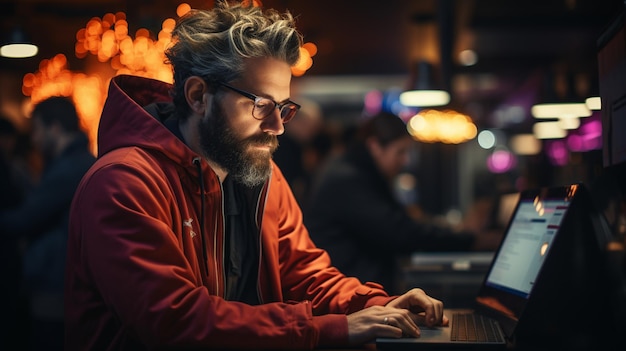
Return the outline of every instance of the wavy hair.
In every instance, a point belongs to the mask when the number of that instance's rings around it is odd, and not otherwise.
[[[258,7],[231,5],[225,1],[217,2],[213,10],[193,10],[179,20],[173,31],[173,44],[166,52],[166,56],[174,71],[174,82],[172,97],[180,118],[187,118],[191,110],[184,99],[184,82],[191,76],[199,76],[206,80],[211,89],[215,89],[218,82],[229,82],[241,77],[244,65],[244,58],[271,57],[285,62],[292,66],[296,63],[299,57],[299,49],[302,43],[302,35],[296,30],[294,18],[289,12],[281,13],[272,9],[264,10]]]

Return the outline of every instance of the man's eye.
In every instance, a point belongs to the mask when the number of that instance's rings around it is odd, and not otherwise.
[[[259,108],[266,108],[272,104],[270,101],[266,100],[260,100],[256,102],[256,106]]]

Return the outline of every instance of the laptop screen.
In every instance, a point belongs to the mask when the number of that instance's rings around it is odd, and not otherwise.
[[[513,212],[499,248],[496,252],[493,260],[476,300],[479,307],[485,307],[514,321],[518,320],[532,292],[536,281],[539,276],[544,263],[551,252],[553,242],[562,228],[563,221],[579,188],[578,184],[560,187],[541,188],[523,191],[519,195],[518,202]]]
[[[494,288],[504,290],[522,297],[528,298],[541,267],[544,261],[544,257],[548,254],[551,244],[568,208],[570,202],[568,198],[551,198],[541,199],[537,196],[533,199],[525,198],[520,201],[498,254],[494,259],[494,263],[487,277],[486,284]]]

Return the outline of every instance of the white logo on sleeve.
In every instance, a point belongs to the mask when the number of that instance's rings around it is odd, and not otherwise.
[[[189,227],[190,229],[190,230],[189,234],[192,238],[196,236],[196,233],[193,231],[192,226],[193,218],[189,218],[185,220],[183,220],[183,226],[185,227]]]

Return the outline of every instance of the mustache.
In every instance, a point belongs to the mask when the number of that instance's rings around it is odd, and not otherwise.
[[[264,145],[270,145],[271,148],[274,149],[278,146],[278,140],[276,135],[268,134],[259,134],[261,135],[257,135],[249,137],[245,139],[245,143],[249,145],[257,144]]]

